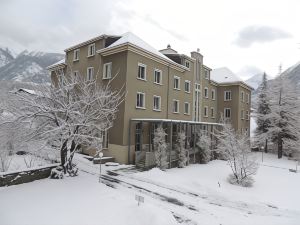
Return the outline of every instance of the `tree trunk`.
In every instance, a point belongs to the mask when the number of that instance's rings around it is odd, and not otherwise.
[[[66,172],[66,166],[65,166],[67,159],[67,140],[65,140],[62,146],[60,151],[61,157],[61,165],[63,169],[65,174],[66,174],[67,170]]]
[[[265,147],[264,150],[265,148],[265,153],[268,153],[268,139],[266,139],[265,142]]]
[[[279,159],[282,158],[283,150],[282,151],[283,146],[281,134],[280,132],[278,135],[278,157]]]

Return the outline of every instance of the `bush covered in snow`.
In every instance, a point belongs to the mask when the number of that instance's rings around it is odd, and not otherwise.
[[[256,174],[258,168],[258,164],[255,158],[251,155],[249,136],[245,133],[239,134],[232,128],[230,124],[224,122],[222,130],[221,130],[215,134],[218,139],[218,147],[217,151],[222,154],[227,161],[232,171],[232,173],[228,179],[230,183],[239,185],[244,186],[252,186],[249,184],[254,182],[252,175]]]
[[[164,170],[168,167],[167,156],[167,151],[166,136],[167,135],[162,126],[160,126],[155,130],[154,135],[154,140],[153,138],[154,143],[155,153],[156,166],[163,170]]]
[[[185,167],[187,165],[188,161],[188,151],[185,147],[185,143],[186,137],[185,132],[181,131],[183,132],[179,132],[177,138],[177,143],[176,147],[178,155],[178,167],[181,168]]]
[[[211,151],[210,147],[211,143],[210,137],[208,136],[207,131],[201,130],[197,132],[197,141],[196,146],[198,147],[199,151],[200,163],[206,164],[207,163],[211,160]]]

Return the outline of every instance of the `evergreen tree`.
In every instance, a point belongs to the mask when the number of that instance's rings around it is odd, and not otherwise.
[[[255,136],[254,138],[256,143],[260,146],[264,144],[264,148],[266,153],[268,152],[268,140],[267,133],[271,123],[269,116],[271,112],[270,105],[270,100],[268,94],[267,78],[266,73],[264,73],[261,85],[259,86],[258,97],[258,104],[256,112],[256,119],[257,127],[255,131]]]
[[[268,136],[270,136],[273,142],[277,143],[278,149],[278,158],[281,158],[284,152],[287,155],[292,155],[295,151],[299,151],[298,149],[299,143],[300,127],[299,106],[300,106],[295,85],[292,84],[285,76],[280,76],[276,78],[272,84],[270,97],[271,96],[270,106],[271,112],[269,116],[271,122],[271,126],[268,130]]]

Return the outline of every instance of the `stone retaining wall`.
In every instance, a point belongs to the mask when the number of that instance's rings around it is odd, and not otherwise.
[[[51,164],[51,165],[39,168],[30,169],[23,171],[14,172],[10,173],[5,173],[1,174],[0,172],[0,187],[3,186],[7,186],[25,183],[32,182],[32,181],[42,179],[47,178],[50,176],[51,170],[59,165],[60,164]]]

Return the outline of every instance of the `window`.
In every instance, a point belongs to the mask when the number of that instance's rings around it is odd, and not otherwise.
[[[230,101],[232,99],[231,92],[232,91],[224,91],[224,101]]]
[[[138,66],[138,76],[137,78],[142,80],[146,80],[146,65],[139,63]]]
[[[212,100],[215,100],[215,89],[212,89],[211,92],[211,96]]]
[[[211,118],[215,118],[214,108],[212,106],[211,109]]]
[[[174,76],[174,87],[173,85],[174,89],[179,90],[180,90],[180,77]]]
[[[105,63],[103,66],[103,79],[110,79],[111,77],[112,64],[110,61],[109,63]]]
[[[102,132],[102,137],[103,143],[102,141],[102,146],[104,149],[108,149],[108,130],[106,130]]]
[[[195,84],[195,89],[196,91],[200,91],[200,84],[195,83],[197,84]]]
[[[184,105],[184,114],[189,115],[190,115],[190,103],[189,102],[185,102]]]
[[[80,49],[76,49],[75,51],[74,49],[73,61],[78,61],[79,59],[79,57]]]
[[[206,86],[204,89],[204,97],[207,98],[208,98],[208,88]]]
[[[208,81],[209,77],[209,70],[204,69],[206,70],[204,70],[204,75],[205,79],[207,79]]]
[[[248,136],[249,134],[249,129],[247,128],[245,128],[245,132]]]
[[[244,110],[241,110],[241,119],[244,120]]]
[[[173,100],[173,113],[179,113],[179,100]]]
[[[162,84],[162,71],[161,70],[155,69],[154,72],[154,83],[158,84]]]
[[[244,95],[244,91],[242,91],[241,94],[241,101],[244,102],[245,100]]]
[[[227,118],[225,119],[231,118],[231,109],[229,108],[225,108],[224,111],[224,118]]]
[[[88,81],[92,81],[94,78],[94,68],[92,67],[88,67],[87,70],[87,79]]]
[[[139,92],[137,92],[136,107],[137,108],[145,109],[145,93]]]
[[[249,120],[250,115],[249,117],[249,111],[247,109],[246,114],[246,120]]]
[[[246,103],[249,104],[250,100],[250,96],[248,92],[246,95]]]
[[[88,47],[88,57],[96,55],[95,54],[95,42],[94,44],[90,44]]]
[[[153,97],[153,110],[156,111],[161,111],[161,96],[157,96],[155,94]]]
[[[190,93],[190,84],[191,82],[187,80],[185,80],[185,91],[186,93]]]
[[[78,71],[74,71],[73,73],[73,77],[74,81],[77,81],[79,78],[79,72]]]
[[[185,61],[185,66],[188,68],[190,68],[190,62],[189,61]]]
[[[208,107],[206,106],[204,106],[204,117],[208,117]]]

